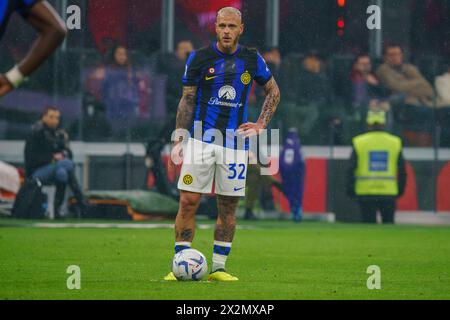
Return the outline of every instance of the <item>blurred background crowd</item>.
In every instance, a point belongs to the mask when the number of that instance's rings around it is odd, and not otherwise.
[[[388,130],[402,136],[407,146],[430,147],[435,146],[450,147],[450,0],[401,0],[383,1],[383,52],[374,52],[370,45],[371,31],[366,27],[367,7],[374,1],[334,1],[280,0],[277,12],[272,12],[259,0],[202,1],[175,0],[172,44],[164,43],[164,0],[75,0],[69,2],[82,8],[81,30],[71,30],[62,48],[19,90],[0,100],[0,140],[21,140],[25,138],[32,123],[38,119],[44,106],[55,105],[62,111],[63,124],[72,140],[108,142],[146,142],[174,118],[181,93],[181,79],[188,54],[193,50],[209,44],[214,35],[213,24],[218,6],[231,5],[242,10],[246,27],[241,43],[259,49],[279,83],[282,93],[282,101],[272,125],[286,134],[290,128],[296,127],[305,145],[350,145],[352,137],[365,130],[365,118],[369,109],[382,109],[388,113]],[[1,44],[0,70],[7,70],[23,56],[34,34],[25,24],[21,27],[10,28]],[[259,114],[264,95],[255,85],[250,100],[250,119],[254,120]],[[268,22],[275,13],[279,21],[276,44],[270,39]],[[65,16],[67,1],[49,1]],[[21,24],[20,17],[14,17],[16,23]]]

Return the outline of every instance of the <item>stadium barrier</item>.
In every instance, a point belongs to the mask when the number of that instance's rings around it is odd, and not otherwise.
[[[145,149],[143,144],[105,143],[91,143],[73,142],[72,146],[77,166],[78,176],[85,190],[124,190],[143,189],[146,184],[146,169],[144,163]],[[359,221],[358,207],[347,195],[345,191],[345,183],[348,167],[348,159],[351,151],[350,147],[304,147],[302,151],[306,159],[307,166],[304,206],[304,212],[323,215],[331,212],[335,213],[337,221]],[[450,149],[405,148],[405,157],[407,161],[408,178],[407,189],[404,196],[398,202],[399,210],[406,212],[450,212],[450,201],[447,195],[447,187],[450,182]],[[23,154],[24,142],[12,141],[0,141],[0,160],[13,164],[19,167],[23,165]],[[287,200],[274,189],[273,193],[277,208],[283,212],[289,212]],[[124,164],[123,156],[127,153],[131,154],[131,165],[127,168]],[[165,152],[167,158],[167,148]]]

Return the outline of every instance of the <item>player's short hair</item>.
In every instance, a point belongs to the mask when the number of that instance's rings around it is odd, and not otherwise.
[[[217,17],[218,17],[225,14],[233,14],[237,15],[240,19],[242,19],[242,15],[241,11],[236,8],[232,7],[225,7],[221,9],[217,12]]]
[[[59,112],[61,111],[57,108],[58,107],[52,106],[49,105],[48,107],[47,105],[42,113],[42,117],[46,116],[50,111]]]

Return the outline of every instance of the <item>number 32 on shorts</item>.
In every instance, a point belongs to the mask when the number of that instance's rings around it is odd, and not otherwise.
[[[245,180],[246,179],[245,175],[246,165],[244,164],[238,164],[240,165],[234,164],[229,164],[230,176],[228,176],[229,181],[230,180],[234,180],[236,179],[241,180]]]

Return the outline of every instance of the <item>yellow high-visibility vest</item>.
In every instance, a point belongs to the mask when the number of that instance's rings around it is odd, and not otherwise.
[[[359,196],[397,196],[399,192],[397,177],[398,173],[398,161],[402,148],[402,143],[400,138],[383,131],[374,131],[356,137],[352,140],[357,157],[357,167],[355,171],[355,176],[356,180],[355,187],[355,193]]]

